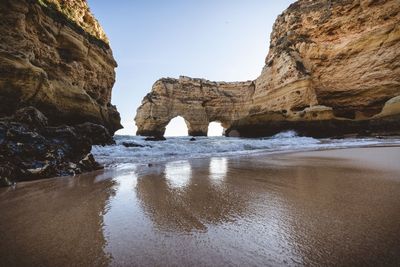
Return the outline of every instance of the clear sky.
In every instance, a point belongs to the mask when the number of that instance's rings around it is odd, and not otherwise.
[[[113,91],[112,103],[116,105],[120,113],[125,129],[118,133],[125,134],[135,134],[134,117],[143,97],[150,91],[154,82],[161,77],[172,77],[176,78],[182,75],[218,81],[237,81],[255,79],[261,72],[268,50],[270,33],[276,17],[294,1],[289,0],[133,0],[88,0],[90,8],[103,27],[110,40],[115,59],[118,63],[116,82]]]

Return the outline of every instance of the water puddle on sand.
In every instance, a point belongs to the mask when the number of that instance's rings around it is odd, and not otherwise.
[[[87,266],[202,266],[219,265],[242,266],[289,265],[308,265],[315,266],[338,265],[354,266],[395,265],[400,261],[400,170],[378,162],[393,162],[394,158],[400,159],[400,147],[384,147],[380,148],[358,148],[332,151],[274,155],[237,157],[215,157],[200,159],[185,159],[152,165],[125,164],[107,171],[19,184],[14,188],[0,188],[0,266],[61,266],[82,265]],[[378,156],[377,164],[370,163]]]

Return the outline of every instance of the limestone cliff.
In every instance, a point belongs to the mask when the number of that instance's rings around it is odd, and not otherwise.
[[[193,108],[193,104],[207,97],[198,98],[197,90],[186,90],[181,81],[168,80],[169,90],[162,91],[161,84],[165,84],[165,80],[158,81],[139,107],[136,119],[139,134],[162,134],[166,123],[173,116],[182,115],[190,123],[187,113],[192,118],[201,118],[202,125],[198,127],[204,133],[208,123],[214,120],[223,122],[227,135],[254,136],[270,135],[283,130],[294,129],[300,133],[316,136],[328,136],[355,133],[367,134],[400,132],[400,111],[397,98],[400,94],[400,4],[398,0],[382,0],[378,1],[364,0],[318,0],[314,1],[300,0],[293,4],[277,18],[273,28],[269,50],[262,73],[255,81],[246,83],[232,83],[234,89],[225,94],[225,90],[215,86],[213,90],[223,97],[214,97],[212,102],[205,107],[205,117],[202,109]],[[208,110],[218,110],[218,114],[209,115]],[[173,98],[178,95],[185,95],[185,98]]]
[[[71,175],[100,168],[91,154],[91,146],[95,144],[102,145],[113,143],[112,134],[121,127],[119,114],[115,106],[111,105],[111,92],[115,79],[115,69],[117,65],[113,57],[107,38],[99,24],[90,12],[86,0],[0,0],[0,185],[9,185],[17,181],[28,180],[64,175]]]
[[[0,116],[11,115],[18,108],[26,106],[35,106],[48,117],[52,125],[90,122],[103,125],[112,133],[121,128],[119,115],[115,107],[111,105],[111,90],[115,81],[115,70],[116,64],[104,33],[98,23],[90,13],[85,0],[66,1],[62,0],[0,0]]]
[[[67,18],[74,22],[79,26],[86,32],[95,37],[107,43],[109,43],[108,39],[104,31],[97,20],[90,11],[89,7],[86,0],[38,0],[41,5],[61,13]]]
[[[244,108],[254,92],[255,86],[253,81],[232,83],[220,82],[213,82],[202,79],[194,79],[182,76],[178,79],[170,79],[172,78],[161,79],[155,83],[151,92],[145,97],[136,117],[136,122],[139,127],[137,134],[142,135],[149,135],[162,136],[169,121],[176,116],[181,116],[185,119],[190,135],[194,136],[207,135],[208,124],[213,121],[218,121],[222,123],[223,127],[229,127],[233,121],[240,119],[247,114]]]

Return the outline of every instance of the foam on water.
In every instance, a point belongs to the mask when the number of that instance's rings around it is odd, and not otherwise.
[[[103,147],[99,146],[94,146],[92,152],[98,161],[108,167],[133,163],[154,163],[181,159],[207,157],[210,156],[226,156],[241,155],[260,152],[272,152],[297,151],[352,147],[395,144],[400,144],[400,138],[358,138],[336,139],[317,139],[309,137],[298,137],[294,131],[287,131],[268,138],[259,138],[251,139],[227,137],[197,137],[195,141],[189,141],[190,137],[169,137],[166,141],[156,142],[145,142],[143,137],[131,136],[115,136],[116,145]],[[128,148],[122,145],[123,142],[133,142],[137,144],[144,145],[146,147],[132,147]]]

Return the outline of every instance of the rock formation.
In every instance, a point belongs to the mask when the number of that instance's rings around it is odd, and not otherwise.
[[[139,135],[162,135],[169,120],[178,115],[183,116],[187,122],[191,135],[203,135],[207,132],[208,122],[220,121],[226,130],[226,135],[233,136],[237,135],[250,137],[271,135],[284,130],[293,129],[302,134],[317,136],[333,136],[353,133],[364,134],[400,132],[400,109],[398,103],[400,92],[400,5],[398,0],[342,0],[338,1],[322,0],[311,1],[301,0],[293,4],[277,18],[273,28],[269,50],[262,73],[256,80],[243,83],[225,83],[186,78],[174,79],[162,79],[156,82],[151,91],[143,100],[135,118]]]
[[[111,105],[111,90],[114,84],[116,63],[106,37],[98,22],[92,15],[85,0],[0,0],[0,180],[0,184],[8,184],[15,181],[77,173],[95,169],[99,167],[90,154],[92,144],[109,144],[113,142],[111,135],[121,127],[119,114],[115,106]]]
[[[172,78],[161,79],[155,83],[151,92],[144,98],[142,106],[139,109],[135,120],[138,126],[138,135],[147,135],[162,136],[169,121],[177,116],[182,116],[187,123],[189,135],[196,136],[207,135],[208,126],[211,121],[220,121],[224,127],[229,127],[233,121],[240,119],[247,114],[244,108],[253,95],[255,86],[253,81],[235,83],[213,82],[202,79],[194,79],[182,76],[178,79],[170,79]]]
[[[91,16],[85,0],[66,1],[58,0],[0,0],[0,116],[10,116],[16,109],[26,106],[34,106],[47,116],[52,125],[90,122],[103,125],[112,133],[121,128],[119,115],[115,107],[111,105],[111,90],[115,81],[115,67],[117,66],[106,38],[97,21]]]
[[[12,185],[15,181],[23,181],[65,175],[73,175],[102,168],[95,160],[90,152],[92,144],[103,145],[109,145],[115,143],[106,128],[100,125],[91,123],[85,123],[73,126],[49,126],[47,118],[39,111],[32,107],[26,107],[17,111],[13,117],[0,118],[0,186]]]

